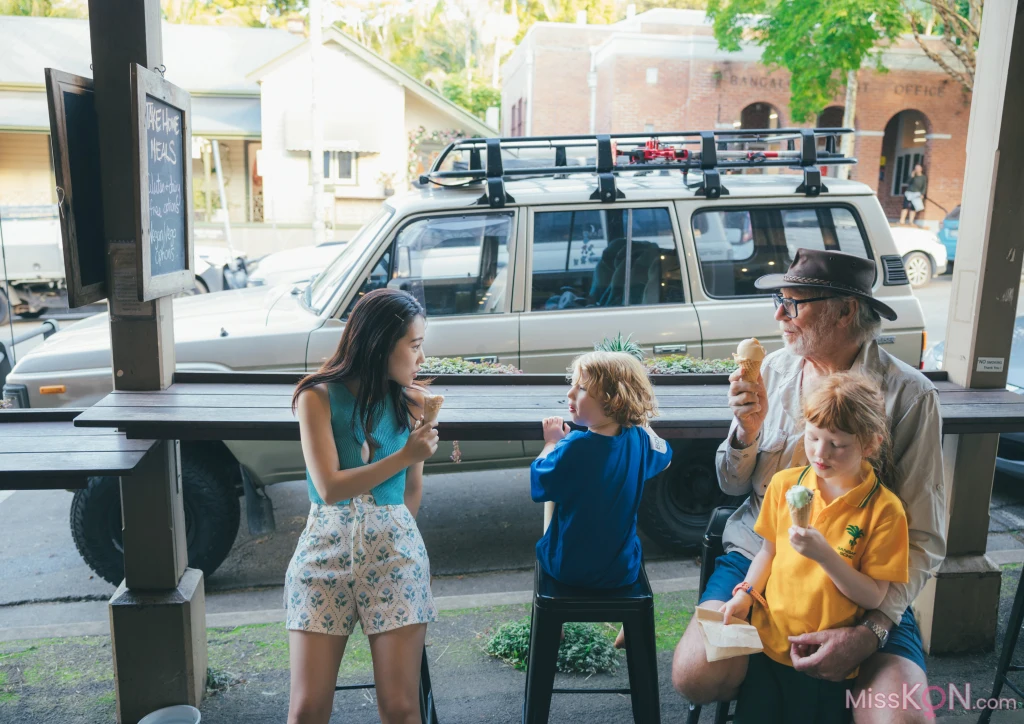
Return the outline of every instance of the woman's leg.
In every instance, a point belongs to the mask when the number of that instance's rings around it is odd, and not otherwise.
[[[909,224],[913,225],[915,221],[917,211],[912,209],[909,212]]]
[[[899,222],[900,225],[904,225],[907,217],[908,209],[904,206],[901,211]]]
[[[382,724],[421,724],[419,705],[419,685],[421,664],[427,624],[412,624],[377,634],[372,634],[368,637],[371,651],[379,712]]]
[[[291,683],[288,724],[329,724],[340,663],[349,637],[303,631],[291,630],[289,636]]]

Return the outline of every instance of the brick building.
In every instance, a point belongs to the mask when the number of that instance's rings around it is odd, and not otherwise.
[[[502,131],[505,135],[554,135],[609,132],[649,132],[727,128],[766,128],[802,125],[789,119],[789,73],[769,70],[760,63],[760,48],[745,45],[739,53],[720,51],[703,11],[656,9],[612,25],[537,23],[503,66]],[[931,226],[960,202],[971,96],[922,53],[912,36],[882,53],[887,74],[868,69],[859,72],[855,153],[860,162],[851,170],[851,177],[877,188],[879,199],[890,219],[899,217],[902,189],[915,162],[923,162],[929,180],[927,209],[920,215]],[[844,98],[841,92],[833,104],[822,110],[817,126],[841,126]]]

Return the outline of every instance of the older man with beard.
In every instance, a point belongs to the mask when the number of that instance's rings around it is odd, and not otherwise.
[[[910,605],[945,555],[945,520],[939,401],[935,388],[924,375],[880,349],[875,339],[883,317],[894,321],[896,312],[870,294],[876,270],[872,261],[839,252],[798,249],[787,273],[758,278],[757,288],[775,291],[776,313],[785,347],[765,357],[757,383],[744,382],[736,372],[730,378],[729,404],[734,414],[733,424],[716,457],[720,488],[729,495],[751,495],[728,520],[723,537],[726,554],[719,558],[699,605],[717,611],[743,580],[762,542],[753,530],[767,486],[777,471],[808,464],[803,445],[802,397],[831,372],[856,370],[876,380],[883,391],[892,440],[890,475],[883,482],[900,496],[906,507],[910,532],[909,583],[892,583],[882,604],[855,626],[809,633],[790,639],[793,668],[821,679],[838,682],[859,666],[853,700],[865,692],[864,707],[853,706],[855,722],[913,722],[929,720],[930,711],[919,709],[927,684],[922,639]],[[673,686],[691,701],[705,703],[735,699],[747,669],[747,656],[708,663],[696,623],[692,620],[676,649],[673,664]],[[886,707],[871,706],[879,694],[886,695]],[[889,694],[897,694],[898,704],[891,708]]]

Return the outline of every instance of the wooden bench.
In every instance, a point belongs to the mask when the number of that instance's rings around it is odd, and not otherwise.
[[[178,373],[169,389],[155,392],[113,392],[75,419],[74,425],[84,428],[116,428],[132,439],[220,440],[299,440],[298,422],[291,410],[291,397],[300,375],[281,373]],[[435,377],[431,390],[446,397],[438,429],[442,440],[542,440],[540,419],[557,414],[567,418],[567,384],[564,375],[522,375],[483,376],[453,375]],[[651,424],[663,438],[725,438],[733,418],[727,404],[726,375],[657,376],[653,378],[661,414]],[[941,373],[928,373],[938,388],[945,434],[995,433],[1024,431],[1024,396],[1001,390],[964,389],[953,384]]]
[[[89,476],[130,476],[138,467],[155,444],[155,440],[131,439],[113,429],[75,427],[73,420],[83,411],[71,409],[0,411],[0,490],[69,489],[85,488]]]

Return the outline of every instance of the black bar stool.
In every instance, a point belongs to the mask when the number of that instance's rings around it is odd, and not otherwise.
[[[995,680],[990,698],[998,699],[1004,685],[1008,687],[1020,697],[1024,699],[1024,691],[1008,679],[1007,674],[1024,671],[1024,666],[1012,662],[1024,618],[1024,574],[1018,584],[1002,648],[996,670]],[[984,724],[990,721],[993,709],[985,708],[978,720],[979,724]]]
[[[713,509],[703,539],[702,546],[701,567],[698,597],[703,594],[709,579],[713,572],[716,558],[725,554],[722,539],[726,522],[737,508],[733,506],[724,506]],[[715,724],[724,724],[731,720],[730,709],[730,702],[718,702],[716,706],[715,719]],[[687,718],[687,724],[698,724],[701,715],[702,705],[690,703]]]
[[[419,704],[422,724],[438,724],[438,719],[435,707],[430,678],[427,655],[424,647],[422,655],[419,694]],[[375,683],[351,685],[336,686],[334,691],[369,689],[375,689]]]
[[[582,589],[565,585],[545,574],[538,563],[535,569],[535,584],[523,714],[523,724],[548,724],[552,693],[583,693],[630,694],[634,721],[638,724],[660,724],[660,705],[656,650],[653,596],[646,573],[642,568],[637,582],[627,587],[609,590]],[[622,622],[625,634],[629,683],[629,689],[554,689],[554,682],[562,625],[568,622],[607,622]]]

